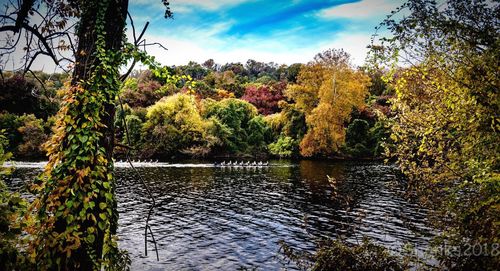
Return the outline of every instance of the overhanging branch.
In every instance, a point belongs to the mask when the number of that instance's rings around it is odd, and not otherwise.
[[[25,23],[22,23],[22,28],[28,31],[37,37],[42,44],[45,47],[47,55],[50,56],[56,65],[59,65],[59,62],[52,50],[52,49],[47,42],[46,37],[45,37],[39,32],[36,29]],[[7,26],[0,26],[0,32],[11,31],[15,33],[18,31],[15,25],[9,25]]]

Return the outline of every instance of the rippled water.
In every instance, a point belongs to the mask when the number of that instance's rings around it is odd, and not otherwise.
[[[366,236],[396,252],[403,244],[410,243],[420,250],[425,250],[431,236],[431,230],[426,227],[425,210],[405,199],[394,167],[371,162],[371,163],[301,161],[296,163],[277,161],[272,161],[270,167],[252,168],[227,168],[215,167],[208,163],[174,164],[143,164],[138,170],[149,186],[155,197],[157,204],[150,222],[157,243],[160,261],[156,260],[153,242],[148,242],[148,257],[144,253],[144,226],[150,202],[144,187],[130,168],[119,164],[116,171],[119,182],[117,193],[120,217],[119,224],[120,246],[128,250],[132,257],[132,270],[235,270],[239,268],[266,270],[295,269],[294,265],[280,260],[279,241],[283,240],[296,249],[312,252],[315,248],[315,239],[341,235],[354,243]],[[10,187],[20,190],[22,183],[38,174],[40,165],[18,164],[18,169],[11,178]],[[328,182],[327,175],[335,179],[334,183]]]

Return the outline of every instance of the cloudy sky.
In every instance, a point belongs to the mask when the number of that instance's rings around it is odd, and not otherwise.
[[[363,64],[370,39],[376,26],[393,10],[402,4],[404,0],[236,0],[170,0],[171,9],[174,14],[174,19],[164,19],[165,8],[160,0],[129,0],[129,10],[139,33],[146,22],[151,22],[145,36],[147,43],[159,42],[169,50],[154,46],[147,47],[147,51],[164,65],[182,65],[192,61],[202,63],[208,59],[214,59],[216,63],[240,62],[244,63],[249,59],[265,62],[274,62],[280,64],[307,63],[318,53],[330,48],[343,49],[351,54],[353,63],[359,65]],[[54,64],[48,57],[40,56],[31,68],[48,72],[56,71]],[[22,62],[23,51],[19,49],[7,61],[4,68],[16,70]],[[128,28],[128,36],[132,37],[132,32],[129,21]],[[0,0],[3,8],[7,0]]]
[[[287,64],[310,61],[314,55],[328,48],[342,48],[352,55],[354,64],[363,64],[371,35],[375,28],[391,10],[402,4],[402,0],[293,0],[287,1],[273,0],[171,0],[171,9],[174,14],[174,19],[163,19],[164,8],[160,0],[130,0],[130,10],[137,28],[141,28],[147,20],[151,23],[146,36],[148,42],[159,42],[169,49],[149,47],[148,52],[156,56],[159,61],[168,65],[181,65],[190,61],[203,62],[211,57],[216,63],[245,62],[249,59]]]

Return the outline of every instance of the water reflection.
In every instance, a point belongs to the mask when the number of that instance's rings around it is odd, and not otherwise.
[[[130,168],[120,167],[116,169],[119,185],[117,189],[120,216],[119,225],[120,246],[129,251],[133,258],[133,270],[234,270],[241,267],[265,270],[280,270],[283,266],[277,258],[279,240],[284,240],[293,248],[309,252],[315,249],[314,239],[341,236],[354,242],[366,236],[394,250],[399,249],[403,243],[408,242],[421,249],[426,248],[431,232],[426,226],[424,210],[401,197],[394,168],[376,163],[349,163],[306,161],[295,163],[284,161],[272,161],[272,166],[259,168],[229,167],[215,167],[210,163],[200,163],[192,165],[166,165],[162,167],[143,167],[137,168],[150,187],[156,199],[157,205],[150,224],[155,234],[160,256],[159,263],[151,249],[148,258],[144,254],[144,225],[149,205],[147,193]],[[21,168],[11,177],[10,186],[16,189],[21,188],[23,182],[35,176],[37,169]],[[417,229],[419,233],[412,232],[409,227]],[[334,181],[328,181],[327,174]],[[295,266],[285,266],[293,270]]]

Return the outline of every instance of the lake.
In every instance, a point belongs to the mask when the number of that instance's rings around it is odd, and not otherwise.
[[[280,239],[299,251],[314,252],[317,239],[341,236],[352,242],[360,242],[364,235],[397,253],[405,243],[411,243],[420,252],[424,251],[433,235],[431,230],[427,225],[425,209],[405,198],[401,178],[394,166],[375,162],[300,161],[271,161],[268,167],[216,167],[212,163],[187,161],[182,163],[137,163],[137,170],[149,187],[156,200],[156,206],[149,222],[157,244],[159,258],[157,262],[153,241],[148,237],[148,257],[144,252],[144,230],[146,218],[151,201],[145,188],[133,170],[124,163],[117,163],[116,174],[118,180],[117,197],[120,216],[118,234],[120,247],[130,252],[133,270],[225,270],[248,269],[267,270],[296,269],[295,265],[284,260],[279,250]],[[18,162],[16,170],[6,183],[14,190],[22,190],[24,185],[41,171],[43,163],[28,163]],[[333,180],[329,182],[327,175]]]

